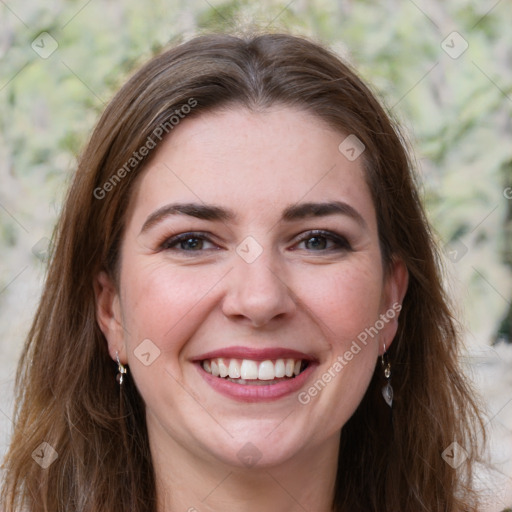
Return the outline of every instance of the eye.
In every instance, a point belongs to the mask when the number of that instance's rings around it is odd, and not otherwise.
[[[346,238],[342,236],[332,232],[320,230],[315,230],[308,232],[300,238],[298,246],[304,243],[306,250],[315,252],[336,251],[351,251],[352,247]]]
[[[161,249],[166,250],[173,250],[185,252],[197,252],[214,249],[217,247],[202,233],[191,232],[187,233],[183,233],[166,239],[160,246]],[[204,247],[209,244],[214,247]]]

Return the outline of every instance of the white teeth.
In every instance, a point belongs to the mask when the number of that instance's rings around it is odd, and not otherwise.
[[[283,359],[278,359],[275,364],[275,377],[278,378],[283,378],[285,375],[285,364]]]
[[[231,359],[229,365],[229,377],[232,378],[240,378],[240,363],[235,359]]]
[[[274,365],[272,361],[268,360],[264,361],[262,361],[259,366],[258,375],[258,379],[261,380],[272,380],[275,378],[275,374]]]
[[[219,373],[221,378],[227,377],[229,373],[228,367],[227,366],[222,358],[219,358],[218,361]]]
[[[287,377],[292,377],[293,375],[294,369],[294,365],[295,361],[292,359],[287,359],[285,365],[285,373]]]
[[[256,361],[244,359],[242,362],[240,371],[242,379],[258,379],[258,366]]]
[[[270,381],[286,377],[290,378],[301,374],[302,360],[296,360],[291,358],[285,359],[258,361],[247,359],[242,359],[215,358],[208,360],[203,360],[202,365],[203,369],[215,377],[225,378],[228,380],[241,384],[257,384],[253,381]]]

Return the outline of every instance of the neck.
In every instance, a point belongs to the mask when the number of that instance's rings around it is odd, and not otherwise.
[[[305,449],[290,459],[279,464],[266,467],[243,467],[227,464],[223,462],[200,457],[197,453],[192,454],[182,446],[167,437],[163,445],[161,439],[153,439],[151,443],[156,482],[158,503],[157,512],[238,512],[242,510],[246,512],[303,512],[307,510],[314,510],[318,512],[332,512],[339,442],[339,432],[321,445]]]

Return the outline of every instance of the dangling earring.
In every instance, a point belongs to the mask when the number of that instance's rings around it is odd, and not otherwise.
[[[383,370],[384,376],[387,382],[382,389],[382,394],[385,401],[389,407],[392,407],[393,397],[393,389],[390,382],[391,374],[391,365],[389,361],[387,353],[385,343],[384,345],[384,351],[381,357],[381,363]]]
[[[116,356],[118,367],[118,373],[116,377],[116,381],[118,382],[120,386],[123,384],[123,380],[124,376],[127,372],[127,369],[120,361],[118,352],[116,350]]]

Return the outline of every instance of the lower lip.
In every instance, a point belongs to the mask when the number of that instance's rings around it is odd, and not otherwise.
[[[207,383],[216,391],[226,396],[242,402],[256,402],[277,400],[291,394],[299,391],[313,371],[316,365],[310,362],[304,371],[294,378],[274,384],[262,385],[238,384],[230,381],[223,378],[215,377],[203,369],[200,363],[196,364],[200,374]]]

